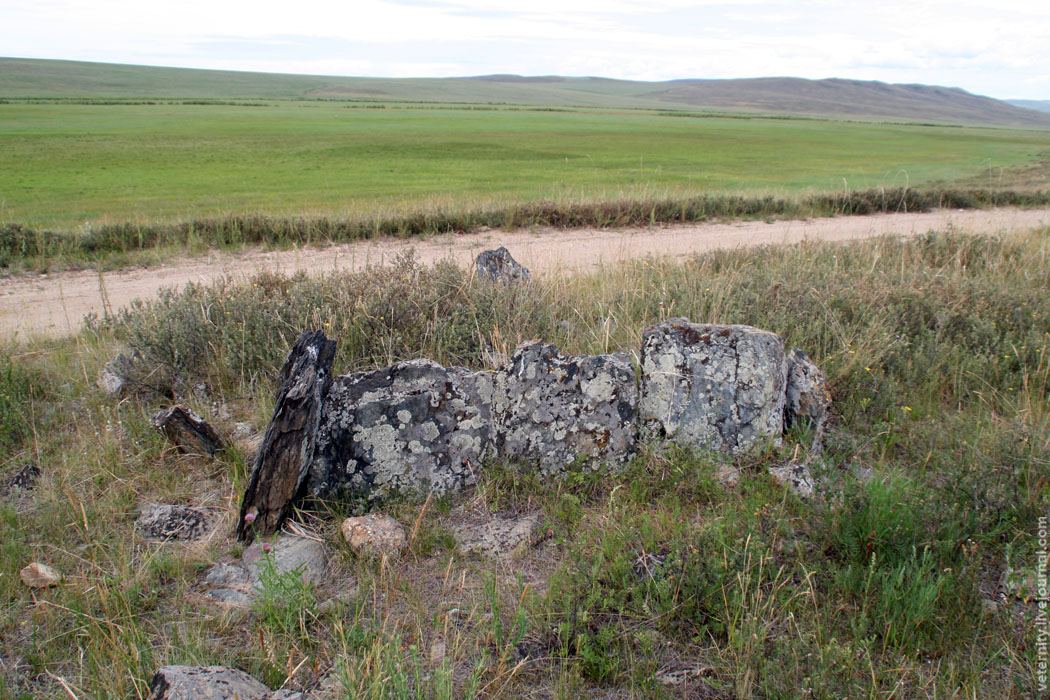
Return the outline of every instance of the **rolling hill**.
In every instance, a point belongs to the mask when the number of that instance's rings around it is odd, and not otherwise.
[[[1016,105],[953,88],[838,79],[769,78],[649,82],[587,77],[493,75],[461,78],[369,78],[295,75],[158,67],[34,59],[0,58],[0,98],[168,99],[173,98],[228,99],[310,99],[521,104],[537,106],[619,108],[720,112],[955,124],[1050,128],[1050,116],[1035,105]]]
[[[1009,99],[1004,101],[1015,106],[1045,112],[1050,112],[1050,100],[1013,99]]]

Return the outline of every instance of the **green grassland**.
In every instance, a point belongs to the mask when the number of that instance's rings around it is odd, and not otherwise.
[[[819,243],[715,253],[683,261],[649,260],[512,287],[484,284],[448,262],[424,268],[407,257],[390,266],[320,277],[265,275],[169,293],[99,323],[75,339],[2,349],[0,361],[0,477],[32,462],[43,471],[35,490],[4,494],[0,513],[0,698],[145,698],[153,671],[163,664],[232,665],[275,687],[310,690],[326,676],[335,680],[339,700],[434,698],[688,698],[778,700],[994,698],[1021,700],[1037,697],[1039,610],[1032,589],[1016,586],[1037,569],[1038,521],[1050,504],[1050,229],[997,237],[971,237],[948,233],[838,245]],[[825,489],[821,498],[801,499],[773,481],[765,470],[808,448],[812,434],[794,429],[781,446],[734,458],[648,444],[625,470],[542,478],[524,464],[487,463],[474,489],[428,502],[390,501],[381,505],[414,532],[408,553],[393,561],[356,556],[340,543],[337,525],[346,503],[297,515],[333,545],[332,573],[317,587],[290,577],[266,579],[264,596],[251,610],[222,609],[201,595],[205,567],[241,554],[231,532],[252,455],[239,443],[215,460],[180,456],[148,422],[169,391],[106,398],[93,384],[99,369],[123,343],[140,350],[152,386],[180,378],[173,391],[228,436],[238,420],[265,426],[282,357],[300,329],[322,327],[339,342],[337,372],[422,356],[479,368],[483,349],[510,352],[518,341],[539,336],[572,353],[637,348],[642,327],[679,314],[700,322],[746,323],[775,331],[810,354],[827,373],[835,407],[823,451],[812,467]],[[462,551],[450,533],[457,522],[487,514],[539,513],[541,541],[508,564]],[[138,507],[148,501],[196,504],[214,509],[218,534],[202,544],[146,541],[134,527]],[[18,570],[34,559],[54,566],[66,577],[59,587],[31,592],[18,581]],[[742,470],[738,486],[722,486],[717,475],[729,463]]]
[[[688,197],[708,193],[752,193],[789,195],[817,191],[910,186],[978,177],[995,187],[1000,169],[1036,160],[1050,149],[1049,132],[777,119],[692,118],[639,111],[589,110],[553,111],[472,106],[382,105],[384,109],[362,109],[341,103],[279,102],[259,106],[170,104],[146,105],[0,104],[0,218],[3,222],[68,231],[115,222],[153,223],[242,214],[366,219],[391,210],[467,210],[542,200],[569,202]]]

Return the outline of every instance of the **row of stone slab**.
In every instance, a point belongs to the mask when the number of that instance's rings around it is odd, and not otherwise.
[[[402,362],[383,369],[327,378],[335,344],[315,332],[304,346],[316,348],[297,359],[295,349],[281,372],[290,402],[300,405],[304,396],[313,395],[313,416],[294,419],[278,394],[278,405],[258,458],[241,513],[254,523],[261,510],[267,515],[285,498],[308,496],[322,500],[373,499],[395,492],[424,493],[457,490],[474,482],[485,458],[493,457],[554,474],[568,467],[589,468],[620,465],[632,456],[641,438],[669,439],[694,448],[740,453],[779,439],[786,427],[803,418],[822,426],[831,403],[823,375],[801,350],[786,353],[784,340],[774,333],[741,325],[700,325],[674,318],[646,328],[641,344],[640,380],[625,351],[602,355],[569,355],[542,341],[522,343],[504,366],[493,372],[474,372],[458,367],[446,368],[426,359]],[[290,476],[267,475],[266,454],[270,442],[280,442],[286,424],[317,426],[293,450],[302,461]],[[267,477],[288,483],[275,494],[259,494]],[[267,517],[264,533],[281,518]],[[328,356],[328,368],[310,361]]]

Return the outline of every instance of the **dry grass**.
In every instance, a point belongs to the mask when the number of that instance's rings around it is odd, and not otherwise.
[[[275,687],[310,688],[327,676],[340,680],[344,697],[1023,698],[1034,696],[1035,606],[1005,595],[994,614],[981,611],[1006,566],[1033,566],[1035,521],[1050,505],[1050,231],[995,238],[932,234],[910,242],[882,240],[846,245],[817,244],[710,254],[682,264],[653,259],[584,276],[545,279],[526,289],[479,284],[453,265],[424,268],[405,258],[391,269],[313,279],[262,276],[246,284],[188,288],[110,320],[70,341],[9,349],[0,384],[5,406],[1,473],[33,461],[44,473],[36,489],[0,504],[0,697],[145,697],[151,672],[165,663],[226,664],[244,669]],[[225,432],[244,419],[261,428],[267,418],[276,368],[299,329],[321,326],[340,341],[339,371],[419,356],[476,366],[482,353],[508,352],[519,340],[541,336],[574,353],[633,347],[646,324],[679,314],[700,322],[737,322],[772,329],[809,352],[828,373],[837,411],[819,470],[836,495],[818,503],[798,500],[773,482],[763,470],[810,436],[790,434],[783,449],[740,459],[741,486],[726,490],[716,479],[723,458],[651,446],[620,475],[576,474],[550,481],[499,463],[488,465],[475,491],[428,502],[385,504],[415,534],[408,555],[395,562],[358,558],[336,544],[330,579],[315,589],[287,581],[272,588],[274,607],[241,612],[218,609],[201,597],[203,568],[240,554],[229,528],[245,479],[245,454],[236,446],[216,462],[179,457],[147,425],[163,398],[146,395],[118,401],[101,396],[92,381],[120,343],[133,343],[165,376],[182,378],[170,388]],[[505,563],[459,550],[451,531],[486,514],[542,513],[538,541],[519,558]],[[192,546],[145,541],[132,527],[138,506],[149,500],[213,507],[221,523],[210,539]],[[30,560],[45,560],[65,574],[62,586],[34,593],[20,584],[16,572]],[[302,518],[334,542],[333,520]],[[210,384],[208,397],[189,390],[197,380]],[[342,592],[351,594],[340,604],[319,605]],[[853,477],[864,468],[876,475],[865,483]]]

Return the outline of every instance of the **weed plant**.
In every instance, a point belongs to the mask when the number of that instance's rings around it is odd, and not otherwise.
[[[37,488],[0,504],[0,697],[146,697],[150,674],[163,663],[226,664],[247,670],[275,687],[311,688],[328,676],[341,697],[399,698],[548,697],[874,698],[1037,697],[1037,607],[1001,583],[1005,569],[1035,570],[1037,521],[1050,507],[1050,230],[972,238],[943,230],[905,241],[894,239],[717,252],[680,262],[654,258],[587,274],[541,277],[528,286],[484,284],[448,262],[425,268],[407,255],[390,267],[316,277],[270,275],[185,288],[102,320],[75,340],[9,353],[0,377],[14,417],[4,412],[3,474],[33,460],[44,471]],[[240,554],[228,527],[244,484],[245,453],[236,444],[218,462],[180,457],[149,426],[149,417],[167,398],[136,395],[119,401],[101,396],[93,384],[96,371],[124,343],[141,351],[145,363],[181,380],[173,391],[226,432],[243,419],[261,428],[268,415],[277,368],[299,331],[320,327],[340,342],[337,372],[419,357],[475,367],[490,366],[525,339],[541,337],[570,352],[637,351],[641,330],[650,323],[679,315],[700,322],[744,323],[773,330],[810,354],[827,373],[836,411],[814,472],[827,489],[822,499],[802,500],[774,482],[765,469],[788,459],[811,438],[804,429],[787,434],[783,446],[734,459],[649,444],[618,474],[574,472],[555,480],[505,464],[487,464],[475,490],[429,504],[389,501],[383,508],[414,529],[412,544],[401,560],[362,560],[337,546],[329,579],[312,591],[280,578],[252,611],[219,610],[200,596],[203,568]],[[467,512],[540,513],[539,542],[518,559],[496,561],[460,551],[449,534]],[[149,500],[210,506],[224,519],[217,535],[202,544],[153,543],[142,539],[132,526],[138,505]],[[46,561],[65,574],[61,587],[33,592],[19,584],[16,572],[30,560]],[[739,485],[726,488],[718,475],[729,466],[739,470]],[[358,586],[343,605],[321,607],[316,602],[345,592]],[[207,398],[186,389],[201,380],[211,386]]]

